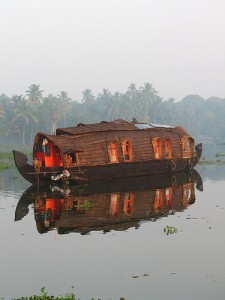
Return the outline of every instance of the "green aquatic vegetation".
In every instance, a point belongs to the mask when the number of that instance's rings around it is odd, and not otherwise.
[[[215,156],[217,159],[216,158],[216,163],[220,165],[225,164],[225,159],[224,161],[225,154],[223,153],[216,153]]]
[[[177,233],[178,231],[176,227],[172,226],[166,226],[164,229],[164,233],[168,234],[166,235]]]
[[[13,299],[14,300],[53,300],[76,300],[75,294],[73,292],[65,294],[64,296],[56,296],[58,297],[53,296],[49,296],[44,287],[42,288],[41,289],[41,295],[35,295],[28,297],[24,297]]]
[[[225,163],[225,153],[221,152],[216,152],[218,153],[214,153],[212,156],[206,157],[208,156],[202,156],[199,162],[198,163],[198,164],[205,165],[224,165]]]
[[[10,166],[8,164],[4,163],[1,163],[0,161],[0,171],[2,171],[8,169]]]
[[[216,160],[216,163],[221,165],[224,164],[225,164],[225,161],[220,159]]]
[[[11,152],[0,152],[0,170],[4,170],[8,168],[13,165],[13,153]]]
[[[201,160],[197,163],[199,164],[206,165],[211,165],[215,163],[213,160]]]
[[[12,160],[13,158],[13,153],[10,151],[3,151],[1,152],[0,153],[0,160]]]
[[[219,164],[220,165],[225,164],[225,160],[220,158],[223,156],[225,156],[225,155],[216,155],[214,156],[220,159],[207,159],[203,157],[198,163],[198,164],[207,165]]]
[[[225,154],[221,153],[216,153],[215,156],[217,157],[221,157],[225,156]]]
[[[199,164],[210,165],[214,163],[214,161],[215,160],[207,159],[204,157],[202,157],[198,163]]]

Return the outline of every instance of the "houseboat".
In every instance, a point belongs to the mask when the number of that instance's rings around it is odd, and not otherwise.
[[[189,135],[182,127],[173,127],[165,125],[155,124],[150,123],[128,122],[120,119],[110,122],[103,121],[95,124],[85,124],[81,123],[74,127],[66,128],[58,128],[55,135],[51,135],[43,133],[37,133],[34,140],[33,153],[33,162],[29,164],[27,156],[13,149],[15,163],[22,176],[28,181],[33,184],[39,184],[53,181],[59,179],[67,178],[72,182],[108,179],[149,175],[175,172],[189,170],[193,169],[201,157],[202,149],[202,144],[195,145],[194,138]]]

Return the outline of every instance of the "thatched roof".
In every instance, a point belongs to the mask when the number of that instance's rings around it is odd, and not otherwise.
[[[51,135],[43,133],[37,133],[35,140],[37,142],[41,136],[53,142],[59,148],[61,153],[74,152],[82,152],[87,150],[87,148],[91,147],[95,148],[99,146],[99,143],[105,144],[116,139],[125,139],[125,138],[134,140],[137,138],[140,142],[142,138],[152,138],[159,137],[163,139],[169,138],[172,139],[182,139],[183,137],[190,136],[182,127],[154,127],[142,129],[138,128],[134,123],[130,123],[126,121],[122,120],[118,120],[110,122],[104,122],[93,124],[79,124],[75,127],[57,129],[57,135]],[[145,133],[143,136],[143,131]]]
[[[74,127],[62,128],[58,128],[56,131],[56,135],[61,135],[66,134],[77,135],[85,133],[94,132],[107,131],[134,130],[138,130],[134,124],[121,119],[120,119],[113,121],[109,122],[103,121],[99,123],[92,124],[88,124],[80,123],[76,126]]]

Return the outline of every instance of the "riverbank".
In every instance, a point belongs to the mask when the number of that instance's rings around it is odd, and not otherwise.
[[[0,171],[6,170],[7,169],[13,165],[13,156],[12,152],[8,151],[7,152],[3,151],[4,152],[0,151]]]

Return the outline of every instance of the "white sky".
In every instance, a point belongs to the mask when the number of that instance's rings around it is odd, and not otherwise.
[[[145,82],[150,82],[161,97],[166,100],[171,97],[180,100],[188,94],[197,94],[205,98],[212,96],[225,97],[225,0],[0,0],[0,94],[4,93],[10,96],[14,94],[23,94],[32,83],[39,84],[45,95],[52,93],[56,95],[63,90],[67,91],[70,97],[77,100],[81,99],[83,90],[90,88],[96,96],[103,88],[107,88],[112,92],[117,90],[122,92],[126,90],[131,83],[136,83],[137,87],[143,86]]]

